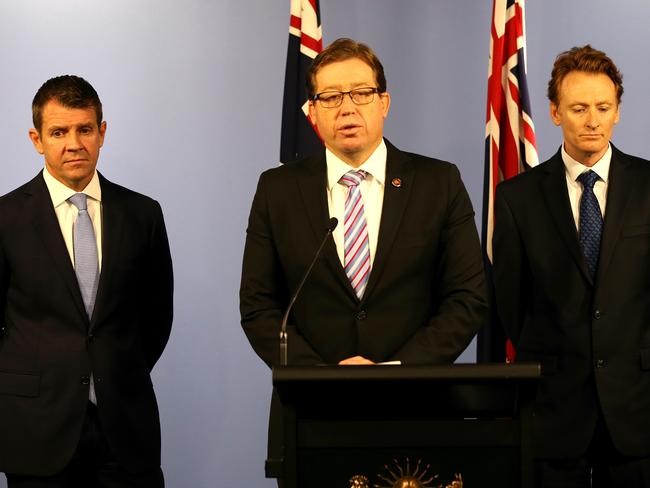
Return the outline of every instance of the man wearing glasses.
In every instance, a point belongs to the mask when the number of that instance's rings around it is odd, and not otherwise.
[[[483,322],[486,310],[483,267],[473,208],[456,167],[449,163],[400,151],[383,138],[383,125],[391,103],[381,62],[369,47],[349,39],[336,40],[316,57],[307,75],[309,111],[326,148],[318,155],[262,173],[253,203],[247,231],[240,295],[241,323],[256,353],[270,366],[279,364],[279,337],[282,315],[325,234],[332,216],[339,222],[296,300],[288,321],[288,365],[338,364],[343,365],[368,364],[392,361],[411,364],[452,363],[466,347]]]

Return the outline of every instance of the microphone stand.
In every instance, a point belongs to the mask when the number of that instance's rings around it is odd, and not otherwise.
[[[298,286],[289,303],[284,314],[281,324],[280,339],[280,366],[287,366],[288,358],[288,344],[287,323],[289,314],[291,309],[319,256],[328,238],[332,233],[338,224],[338,219],[334,218],[330,219],[326,234],[321,243],[311,263]]]

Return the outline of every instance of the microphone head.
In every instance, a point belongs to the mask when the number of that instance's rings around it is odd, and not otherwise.
[[[335,230],[338,224],[338,219],[334,217],[332,217],[329,221],[327,230],[331,233],[332,232]]]

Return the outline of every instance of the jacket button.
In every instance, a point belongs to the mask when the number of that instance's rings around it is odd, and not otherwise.
[[[362,321],[366,319],[367,318],[367,314],[365,310],[360,310],[356,315],[356,319],[360,321]]]
[[[606,360],[602,359],[598,359],[596,362],[596,367],[599,368],[603,368],[607,366],[607,364]]]
[[[601,310],[595,310],[593,314],[594,319],[598,320],[599,319],[600,319],[602,315],[600,311]]]
[[[81,379],[81,384],[84,385],[89,385],[90,383],[90,378],[87,376],[82,376]]]
[[[88,336],[88,341],[91,342],[94,340],[94,335],[91,333],[89,333]]]

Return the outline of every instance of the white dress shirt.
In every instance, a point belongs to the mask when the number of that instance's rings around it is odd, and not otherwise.
[[[382,210],[386,169],[387,149],[383,139],[380,144],[365,162],[358,168],[353,168],[344,162],[328,149],[326,149],[326,158],[328,178],[328,194],[329,216],[338,218],[339,224],[333,233],[333,237],[341,263],[344,267],[344,226],[345,202],[348,192],[348,187],[338,183],[342,176],[351,170],[365,170],[368,174],[359,186],[364,204],[364,209],[367,222],[371,264],[373,263],[376,252]]]
[[[51,175],[46,167],[43,172],[43,176],[52,200],[53,205],[72,264],[74,268],[73,226],[78,214],[78,208],[66,199],[78,193],[57,180]],[[101,191],[97,172],[96,170],[91,180],[81,193],[87,194],[87,210],[93,224],[96,239],[99,265],[101,271],[102,256]],[[93,374],[91,371],[89,390],[89,401],[97,405]]]
[[[595,182],[593,191],[598,201],[603,219],[605,215],[608,185],[608,178],[612,152],[611,145],[608,148],[606,152],[599,161],[595,163],[592,167],[588,167],[573,159],[565,150],[563,145],[561,151],[562,158],[565,166],[565,172],[569,197],[573,216],[576,228],[579,232],[579,226],[580,200],[583,190],[582,184],[577,179],[582,173],[592,169],[601,178]]]
[[[54,178],[45,167],[43,172],[43,176],[52,200],[53,205],[71,261],[74,267],[73,226],[78,214],[78,208],[67,200],[77,192]],[[88,196],[87,201],[87,210],[93,224],[97,246],[99,265],[101,271],[102,258],[101,191],[97,171],[82,192]]]

